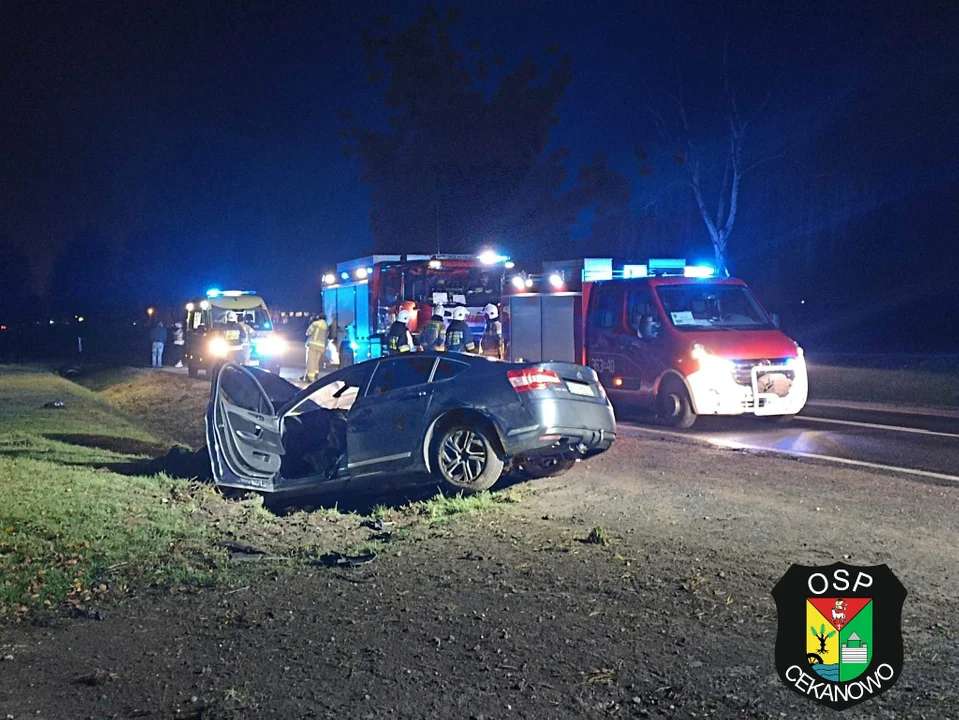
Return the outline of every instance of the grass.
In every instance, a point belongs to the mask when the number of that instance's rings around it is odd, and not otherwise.
[[[914,369],[895,369],[809,365],[810,397],[816,399],[844,400],[862,402],[881,402],[905,405],[959,408],[959,372],[918,370]]]
[[[495,494],[486,491],[466,496],[461,494],[446,496],[441,492],[429,499],[412,503],[405,509],[412,514],[426,517],[430,523],[436,524],[446,522],[457,516],[482,512],[492,509],[498,504],[519,502],[523,499],[520,494],[515,491]]]
[[[159,475],[148,477],[124,474],[139,459],[169,445],[169,440],[107,398],[121,386],[129,401],[141,396],[140,413],[150,414],[151,404],[165,400],[158,392],[141,393],[142,387],[156,388],[162,377],[120,373],[120,385],[103,381],[99,394],[47,372],[29,368],[0,369],[0,623],[77,608],[149,585],[169,588],[196,587],[234,579],[240,570],[231,564],[230,544],[249,546],[271,558],[306,562],[328,550],[372,548],[370,530],[362,526],[362,516],[335,508],[277,516],[265,508],[262,496],[252,495],[240,501],[225,500],[213,487]],[[377,505],[372,515],[389,520],[394,539],[410,538],[415,525],[440,523],[522,499],[515,490],[506,493],[446,496],[441,495],[396,509]],[[64,409],[46,409],[45,403],[62,400]],[[243,572],[255,572],[256,564],[245,563]]]

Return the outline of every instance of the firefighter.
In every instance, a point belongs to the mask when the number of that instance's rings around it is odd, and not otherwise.
[[[422,351],[438,351],[442,350],[446,339],[446,329],[441,306],[437,306],[434,310],[431,319],[424,327],[419,336],[419,346]]]
[[[231,343],[234,351],[239,351],[237,361],[241,364],[245,365],[249,363],[251,353],[252,333],[252,329],[244,322],[240,321],[237,313],[233,311],[229,311],[226,315],[225,335],[228,341],[235,340],[231,336],[232,332],[236,332],[235,342]]]
[[[474,353],[476,349],[469,326],[465,321],[468,315],[467,307],[459,306],[453,309],[452,320],[447,328],[446,335],[446,348],[448,352],[469,353]]]
[[[480,348],[480,355],[495,357],[502,360],[504,357],[504,347],[502,322],[499,318],[499,310],[495,304],[489,302],[484,309],[484,314],[487,319],[486,329],[481,339]]]
[[[389,354],[393,355],[411,351],[414,347],[413,339],[407,325],[410,319],[410,312],[406,309],[401,309],[397,314],[396,319],[390,327],[387,338]]]
[[[305,381],[312,382],[318,379],[321,365],[325,368],[326,364],[325,356],[329,334],[329,328],[324,314],[320,313],[314,316],[306,332],[307,340],[307,365]]]

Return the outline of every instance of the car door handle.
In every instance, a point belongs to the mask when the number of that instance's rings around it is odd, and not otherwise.
[[[261,437],[262,433],[262,428],[257,428],[257,432],[252,432],[239,430],[235,433],[241,438],[247,440],[257,440]]]

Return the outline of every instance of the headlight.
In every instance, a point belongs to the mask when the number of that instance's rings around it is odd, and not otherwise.
[[[216,337],[211,340],[209,346],[210,355],[211,354],[216,357],[223,357],[227,355],[229,351],[229,346],[224,338],[220,337]]]
[[[263,355],[279,355],[286,351],[287,347],[286,343],[282,338],[275,336],[271,336],[258,341],[255,346],[258,354]]]
[[[733,361],[712,354],[702,345],[698,343],[693,343],[691,350],[691,357],[699,362],[701,370],[705,372],[716,373],[731,374],[735,367]]]

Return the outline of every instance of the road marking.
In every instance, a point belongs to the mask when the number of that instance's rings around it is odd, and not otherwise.
[[[868,428],[920,434],[953,438],[959,438],[959,434],[944,432],[901,426],[897,426],[866,422],[804,416],[796,416],[795,419],[800,421],[838,424]]]
[[[906,414],[948,418],[959,419],[959,411],[946,408],[903,406],[885,403],[824,400],[815,400],[811,399],[806,402],[806,407],[823,407],[853,410],[873,411],[897,414]]]
[[[744,444],[730,440],[697,436],[675,431],[629,425],[629,430],[676,437],[727,449],[736,449],[767,453],[774,453],[794,457],[813,459],[859,467],[863,467],[942,480],[959,484],[959,476],[951,475],[924,470],[884,464],[792,450]]]

